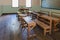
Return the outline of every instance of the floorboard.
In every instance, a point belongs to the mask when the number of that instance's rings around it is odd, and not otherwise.
[[[56,32],[53,32],[52,35],[49,35],[48,32],[46,36],[43,35],[43,33],[42,29],[38,26],[36,26],[32,31],[31,29],[31,34],[36,34],[36,37],[32,37],[28,39],[27,30],[27,28],[21,28],[20,21],[19,23],[18,19],[15,14],[14,15],[10,15],[2,16],[0,18],[0,40],[60,40],[60,31]]]

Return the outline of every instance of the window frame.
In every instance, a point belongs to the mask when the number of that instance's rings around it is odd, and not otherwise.
[[[25,5],[27,8],[31,8],[32,7],[32,0],[29,1],[31,2],[30,4],[30,7],[29,6],[27,6],[27,4]],[[26,0],[27,1],[27,0]],[[27,2],[26,3],[27,3]],[[28,2],[29,3],[29,2]]]
[[[19,6],[19,1],[20,0],[16,0],[18,1],[17,5],[18,3],[18,6],[16,6],[14,7],[13,4],[13,0],[11,0],[12,4],[11,5],[13,8],[18,8]]]

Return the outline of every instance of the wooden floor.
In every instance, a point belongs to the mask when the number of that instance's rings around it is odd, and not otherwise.
[[[27,32],[27,28],[23,28],[22,30],[20,23],[17,18],[16,15],[7,15],[5,16],[1,16],[0,19],[0,40],[60,40],[60,31],[56,32],[53,32],[52,35],[46,34],[48,35],[44,36],[43,33],[42,29],[38,26],[36,26],[32,31],[31,29],[31,34],[36,34],[36,36],[34,37],[32,37],[28,39]]]

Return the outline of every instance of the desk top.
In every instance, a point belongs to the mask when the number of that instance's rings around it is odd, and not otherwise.
[[[33,22],[31,17],[29,16],[25,17],[22,18],[27,22],[25,23],[29,23]]]
[[[26,17],[28,15],[26,14],[17,14],[20,16]]]
[[[26,16],[28,17],[23,17],[23,18],[28,25],[28,27],[32,26],[30,30],[32,30],[36,25],[36,24],[32,19],[30,16]]]

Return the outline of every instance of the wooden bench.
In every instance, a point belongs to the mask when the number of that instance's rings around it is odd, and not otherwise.
[[[39,17],[49,20],[51,20],[52,19],[53,24],[54,28],[54,31],[58,31],[59,30],[56,25],[60,22],[60,19],[58,18],[53,17],[51,16],[52,17],[45,15],[40,15]],[[50,18],[51,18],[51,19],[50,19]]]
[[[49,25],[50,23],[50,22],[44,19],[40,18],[37,19]]]
[[[37,13],[32,13],[35,15],[37,15],[37,17],[35,21],[37,25],[38,25],[42,28],[44,29],[44,34],[45,36],[48,31],[49,33],[50,35],[51,33],[51,31],[52,27],[51,29],[52,25],[52,20],[51,16],[48,18],[47,17],[45,18],[41,15]],[[44,19],[47,19],[48,20],[49,18],[49,22]],[[47,24],[46,25],[46,23],[47,23]],[[49,25],[48,26],[48,24],[49,24]]]
[[[52,23],[53,23],[55,30],[57,28],[56,25],[58,24],[60,19],[58,18],[52,17],[50,12],[50,15],[42,14],[41,12],[39,13],[33,13],[33,15],[37,15],[37,19],[36,17],[37,21],[36,19],[35,21],[38,25],[44,29],[44,34],[45,36],[48,31],[51,35],[52,27]],[[49,21],[46,21],[47,20]],[[47,24],[46,25],[46,23],[47,23]],[[50,25],[47,25],[48,24]],[[50,30],[47,30],[48,29]]]
[[[35,21],[37,24],[38,25],[44,29],[44,34],[45,36],[48,31],[50,35],[51,33],[51,31],[50,26],[49,26],[42,22],[36,19],[35,20]]]

